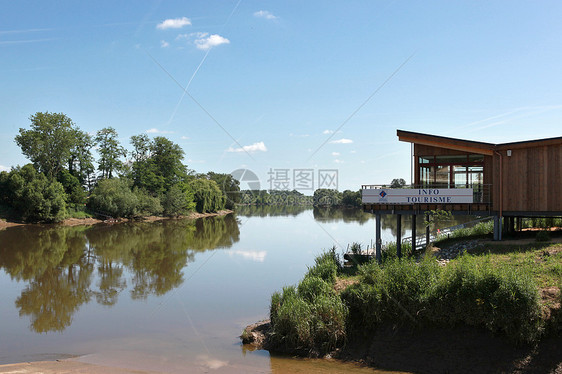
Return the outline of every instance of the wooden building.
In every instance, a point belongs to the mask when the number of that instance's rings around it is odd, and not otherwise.
[[[399,140],[413,144],[412,167],[413,185],[409,188],[397,190],[378,185],[363,185],[363,206],[366,211],[377,213],[411,214],[415,223],[415,215],[438,209],[450,211],[455,214],[491,215],[495,217],[494,239],[501,240],[502,226],[512,230],[517,218],[526,217],[562,217],[562,137],[498,144],[472,141],[398,130],[397,135]],[[502,225],[505,218],[506,225]]]

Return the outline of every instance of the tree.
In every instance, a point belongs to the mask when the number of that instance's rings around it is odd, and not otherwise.
[[[93,163],[95,161],[91,151],[96,143],[93,137],[87,133],[75,128],[74,133],[75,142],[70,150],[70,156],[68,162],[68,171],[78,179],[81,185],[86,186],[89,191],[92,187],[93,178],[92,177],[95,170]]]
[[[341,193],[336,190],[330,189],[316,189],[313,196],[314,205],[323,206],[336,206],[341,204],[341,197],[342,199]]]
[[[76,143],[75,134],[77,130],[74,125],[71,119],[62,113],[38,112],[30,117],[31,123],[31,129],[27,130],[20,128],[15,140],[25,156],[32,161],[34,166],[41,172],[45,174],[49,180],[54,179],[69,159],[71,154],[71,150]]]
[[[406,185],[406,181],[404,179],[400,178],[398,179],[393,179],[391,183],[390,188],[402,188]]]
[[[179,185],[174,185],[167,191],[163,198],[163,202],[164,214],[172,217],[188,213],[190,211],[195,210],[196,206],[195,202],[193,200],[193,192],[189,190],[184,191]]]
[[[164,137],[156,137],[151,142],[147,135],[143,134],[131,137],[131,143],[133,147],[131,154],[133,160],[131,176],[134,181],[134,186],[144,189],[154,194],[163,195],[174,185],[186,181],[187,175],[187,171],[186,167],[182,162],[184,156],[184,152],[181,147]]]
[[[98,169],[101,173],[101,179],[108,179],[113,177],[113,173],[121,169],[122,163],[119,158],[126,156],[126,151],[120,144],[118,140],[118,135],[115,129],[111,127],[107,127],[97,132],[95,139],[98,145],[98,152],[100,155],[98,162]]]
[[[43,174],[38,172],[33,165],[29,164],[21,168],[14,168],[11,172],[6,175],[2,174],[0,190],[5,191],[4,202],[14,209],[15,213],[25,221],[32,222],[57,222],[62,220],[66,213],[65,192],[63,186],[58,181],[50,180]]]
[[[234,178],[231,174],[224,174],[211,172],[207,172],[207,177],[211,180],[215,181],[219,187],[223,192],[226,198],[226,202],[225,207],[228,209],[233,209],[236,204],[240,202],[240,182]]]
[[[358,207],[362,205],[361,191],[356,191],[347,190],[343,191],[342,196],[341,203],[346,206],[351,206]]]
[[[216,182],[205,179],[194,179],[188,183],[189,188],[193,193],[197,211],[201,213],[214,212],[224,209],[226,199]]]
[[[88,207],[93,210],[100,213],[109,215],[113,217],[132,217],[136,215],[138,211],[139,203],[138,197],[131,191],[131,187],[129,181],[119,178],[113,179],[105,179],[100,181],[93,191],[88,201]]]

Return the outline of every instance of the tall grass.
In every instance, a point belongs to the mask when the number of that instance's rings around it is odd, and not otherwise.
[[[536,286],[530,276],[520,271],[516,273],[513,269],[496,265],[466,255],[446,267],[441,267],[429,257],[418,263],[411,260],[390,261],[382,266],[373,263],[363,266],[360,271],[361,282],[346,289],[342,296],[349,306],[351,326],[374,330],[383,322],[399,322],[416,325],[438,324],[443,325],[454,325],[458,323],[482,327],[494,332],[501,332],[517,342],[534,342],[540,337],[543,327],[541,316],[541,307]]]
[[[286,350],[301,352],[311,355],[323,355],[343,345],[346,337],[346,322],[348,314],[348,309],[333,287],[336,280],[337,271],[340,267],[338,258],[335,254],[335,247],[333,249],[317,257],[314,266],[310,268],[304,278],[297,287],[291,286],[283,288],[282,292],[275,292],[271,297],[270,315],[273,343]]]

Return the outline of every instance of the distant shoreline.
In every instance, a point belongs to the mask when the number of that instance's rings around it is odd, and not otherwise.
[[[62,226],[67,227],[85,225],[85,226],[94,225],[102,223],[106,223],[115,224],[129,222],[153,222],[171,219],[194,219],[217,216],[224,216],[233,213],[234,211],[226,209],[211,213],[201,213],[193,212],[187,215],[175,217],[151,216],[142,217],[142,219],[119,219],[108,221],[110,220],[102,220],[94,218],[68,218],[58,223],[25,223],[2,220],[0,220],[0,230],[10,227],[23,226]]]

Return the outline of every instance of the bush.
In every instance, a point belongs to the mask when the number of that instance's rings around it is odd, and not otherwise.
[[[37,172],[33,165],[29,164],[21,168],[14,168],[8,173],[2,173],[0,190],[4,192],[4,203],[13,209],[13,213],[25,221],[30,222],[57,222],[63,220],[66,214],[66,195],[62,184],[57,181],[52,180],[48,180],[44,174]]]
[[[132,217],[138,214],[139,200],[137,196],[131,190],[131,182],[125,179],[118,178],[101,180],[94,189],[88,201],[88,208],[97,213],[107,214],[115,218],[124,217]]]

